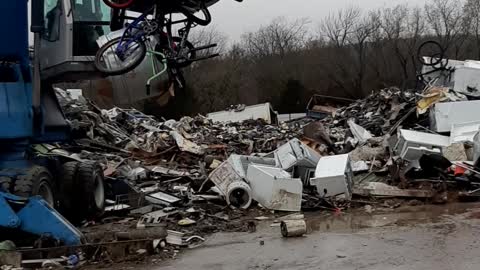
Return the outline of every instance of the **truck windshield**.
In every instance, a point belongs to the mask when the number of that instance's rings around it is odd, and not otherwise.
[[[102,0],[71,0],[73,9],[74,19],[77,22],[110,22],[110,9],[104,4]]]
[[[91,56],[95,54],[98,48],[96,41],[99,37],[109,33],[110,31],[110,8],[104,4],[103,0],[71,0],[74,20],[73,27],[73,52],[74,56]]]

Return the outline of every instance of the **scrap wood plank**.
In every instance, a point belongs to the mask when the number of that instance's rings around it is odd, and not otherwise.
[[[354,195],[365,196],[391,197],[403,197],[426,198],[431,198],[434,196],[434,192],[427,190],[420,190],[398,189],[380,189],[356,188],[353,192]]]

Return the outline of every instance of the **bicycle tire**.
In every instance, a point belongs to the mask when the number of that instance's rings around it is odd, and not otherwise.
[[[433,41],[427,41],[420,45],[417,52],[417,54],[418,58],[421,64],[425,65],[426,66],[435,66],[441,63],[444,57],[445,53],[445,52],[443,48],[439,42]],[[432,61],[428,64],[423,58],[424,56],[421,50],[430,45],[433,45],[439,49],[439,52],[434,54],[430,56],[432,60],[436,58],[436,61]]]
[[[115,9],[125,9],[131,6],[132,6],[135,1],[136,0],[127,0],[121,1],[124,3],[116,3],[120,0],[103,0],[104,3],[108,6]]]
[[[203,3],[200,8],[199,12],[203,13],[205,17],[205,19],[201,19],[201,18],[196,16],[189,10],[185,7],[180,5],[177,6],[178,11],[182,13],[183,15],[187,17],[188,20],[201,26],[206,26],[210,24],[212,20],[211,14],[207,7],[206,7],[204,3]]]
[[[141,64],[146,56],[147,50],[145,43],[141,41],[135,41],[139,46],[140,50],[140,57],[128,65],[122,68],[116,70],[112,70],[106,67],[101,60],[102,60],[104,53],[120,41],[122,37],[117,38],[113,39],[108,42],[101,47],[97,52],[95,59],[95,67],[101,72],[106,75],[112,76],[119,75],[126,73],[134,69]],[[128,41],[129,38],[123,38],[124,41]]]

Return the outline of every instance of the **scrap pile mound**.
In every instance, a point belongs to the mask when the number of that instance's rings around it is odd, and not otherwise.
[[[393,87],[375,91],[364,99],[357,100],[348,106],[340,108],[330,115],[321,121],[326,133],[338,150],[334,153],[343,152],[348,153],[354,149],[359,143],[363,143],[367,140],[373,137],[380,137],[394,133],[396,129],[401,125],[408,128],[415,126],[418,121],[414,115],[416,104],[415,93],[411,90],[403,90]],[[351,128],[352,124],[362,127],[362,133],[368,137],[361,138]],[[310,139],[313,135],[305,134]],[[331,154],[334,152],[326,152]]]
[[[214,189],[209,189],[215,185],[208,180],[210,173],[233,154],[248,155],[271,152],[290,140],[302,136],[303,126],[310,121],[303,119],[288,124],[270,125],[263,120],[248,120],[241,123],[215,123],[203,116],[185,117],[179,120],[159,120],[134,109],[113,108],[109,110],[103,110],[82,97],[74,99],[61,89],[56,89],[67,120],[72,128],[75,139],[73,143],[62,147],[71,152],[71,156],[77,158],[95,160],[103,165],[107,182],[116,191],[109,195],[107,214],[132,210],[131,216],[137,217],[142,216],[141,220],[156,220],[144,216],[150,214],[162,216],[156,222],[169,224],[168,229],[179,229],[186,224],[199,233],[248,229],[241,220],[248,218],[248,213],[225,207],[225,199]],[[258,209],[253,216],[264,210]],[[209,205],[209,201],[219,202]],[[191,219],[198,221],[192,223]]]
[[[416,107],[414,92],[407,90],[403,91],[393,87],[380,90],[371,94],[364,99],[358,100],[346,107],[339,109],[330,117],[324,120],[332,127],[344,127],[347,120],[354,119],[356,123],[369,131],[375,136],[382,136],[388,134],[392,128]]]
[[[183,117],[180,121],[153,118],[134,109],[115,108],[104,111],[83,98],[73,99],[58,89],[57,94],[77,138],[74,145],[64,146],[77,158],[99,160],[104,166],[104,173],[113,191],[109,196],[109,208],[106,213],[126,212],[138,222],[137,227],[149,227],[151,222],[166,225],[167,229],[200,234],[215,231],[250,230],[250,220],[264,211],[298,212],[304,209],[336,209],[348,207],[352,197],[375,198],[399,198],[430,200],[446,191],[446,182],[450,191],[465,191],[449,170],[434,167],[439,157],[423,157],[428,155],[444,153],[451,161],[458,157],[466,161],[466,148],[452,147],[450,137],[418,131],[428,129],[430,122],[426,114],[416,115],[417,99],[428,98],[411,91],[402,91],[397,88],[388,88],[373,93],[366,98],[334,111],[330,116],[318,121],[306,118],[276,125],[267,124],[264,120],[251,120],[235,123],[217,123],[203,116]],[[478,186],[468,175],[472,166],[455,164],[465,168],[469,188]],[[253,207],[257,201],[261,207]]]
[[[58,89],[57,94],[60,98],[65,114],[77,137],[86,137],[93,143],[99,147],[103,146],[111,150],[116,150],[120,153],[132,153],[134,157],[141,159],[149,164],[165,161],[166,157],[170,163],[181,160],[183,165],[196,165],[209,155],[224,161],[231,154],[269,153],[290,139],[301,136],[303,127],[294,123],[279,125],[269,125],[263,120],[250,120],[239,123],[215,123],[203,116],[185,117],[178,121],[168,120],[159,121],[154,117],[146,115],[135,109],[127,109],[115,108],[108,110],[102,110],[89,101],[82,98],[78,99],[70,99],[62,90]],[[173,155],[177,156],[172,160]]]

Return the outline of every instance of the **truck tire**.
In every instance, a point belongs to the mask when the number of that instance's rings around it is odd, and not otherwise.
[[[77,209],[81,209],[86,218],[95,218],[99,217],[104,214],[105,206],[105,199],[104,178],[103,171],[100,165],[96,162],[90,161],[79,163],[76,180],[76,185],[81,192],[79,203],[81,203]]]
[[[1,178],[0,176],[0,191],[7,192],[11,192],[11,183],[12,181],[10,177],[6,177],[2,176]]]
[[[18,196],[25,197],[27,198],[33,196],[41,196],[51,207],[56,207],[54,192],[54,186],[52,180],[52,176],[46,168],[39,166],[33,166],[26,171],[24,175],[19,175],[15,181],[13,193]]]
[[[62,165],[62,170],[60,176],[61,177],[58,184],[59,188],[60,206],[59,208],[61,213],[69,220],[73,222],[78,221],[82,221],[77,219],[82,217],[78,217],[77,200],[78,202],[78,194],[76,191],[76,176],[78,169],[80,163],[75,161],[71,162],[67,162]]]

